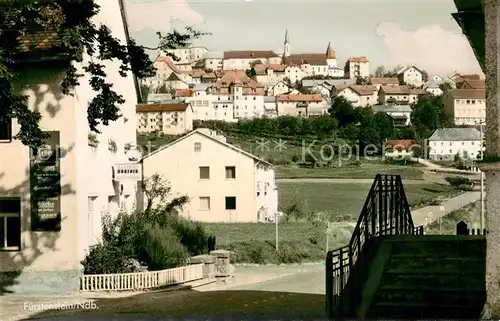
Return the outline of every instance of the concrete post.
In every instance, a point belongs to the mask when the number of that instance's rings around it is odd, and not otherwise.
[[[486,61],[485,65],[486,83],[486,150],[484,160],[481,164],[481,170],[485,172],[486,178],[486,228],[490,230],[487,239],[486,282],[487,300],[484,312],[483,318],[500,319],[500,198],[498,194],[500,190],[500,122],[498,106],[500,93],[499,93],[498,58],[500,51],[498,50],[499,42],[496,37],[500,37],[500,6],[498,0],[484,0],[484,9],[486,25]]]

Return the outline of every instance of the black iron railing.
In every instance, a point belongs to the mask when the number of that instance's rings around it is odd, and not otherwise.
[[[382,175],[378,174],[375,178],[358,220],[349,244],[341,248],[328,252],[326,262],[326,306],[328,317],[341,319],[349,316],[351,308],[356,306],[361,301],[361,288],[368,271],[368,266],[376,249],[378,237],[386,235],[410,235],[423,234],[423,227],[414,227],[410,209],[403,186],[401,177],[397,175]]]

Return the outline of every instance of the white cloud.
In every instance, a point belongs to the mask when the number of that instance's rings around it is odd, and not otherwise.
[[[404,30],[399,24],[390,22],[381,22],[377,29],[377,35],[381,37],[388,48],[390,53],[389,61],[391,65],[406,65],[411,64],[424,69],[433,74],[451,74],[456,71],[461,72],[477,72],[481,73],[481,69],[465,36],[445,30],[438,25],[426,26],[413,31]]]
[[[164,32],[170,30],[172,20],[182,20],[186,25],[191,26],[205,22],[202,15],[191,8],[185,0],[165,0],[167,1],[149,2],[127,2],[126,5],[127,14],[131,31],[141,31],[147,29]]]

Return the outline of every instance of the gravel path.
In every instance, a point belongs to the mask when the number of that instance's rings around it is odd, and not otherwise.
[[[346,184],[372,184],[374,180],[372,179],[353,179],[331,178],[307,178],[287,179],[276,179],[276,183],[313,183]],[[424,184],[427,182],[423,180],[403,180],[403,184]]]

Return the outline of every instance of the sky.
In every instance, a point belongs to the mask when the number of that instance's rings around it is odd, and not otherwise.
[[[131,35],[141,45],[153,46],[157,44],[156,31],[166,32],[174,28],[178,30],[187,26],[192,26],[201,31],[211,33],[196,42],[212,51],[247,50],[269,50],[282,51],[285,31],[288,29],[292,53],[302,53],[325,52],[329,41],[336,52],[339,67],[343,67],[346,59],[352,56],[367,56],[372,70],[383,64],[387,69],[400,65],[414,65],[425,70],[430,74],[451,75],[457,72],[466,73],[481,72],[470,45],[451,15],[456,9],[452,0],[366,0],[362,1],[312,0],[126,0],[126,7]]]

